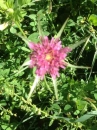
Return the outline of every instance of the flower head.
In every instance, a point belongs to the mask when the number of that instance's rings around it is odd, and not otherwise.
[[[64,61],[65,57],[66,59],[67,53],[71,51],[71,49],[67,47],[62,48],[61,41],[58,39],[52,38],[50,41],[46,35],[45,37],[41,38],[41,43],[38,44],[32,43],[31,42],[28,44],[29,48],[33,50],[33,51],[30,56],[30,68],[34,67],[35,65],[36,69],[36,74],[42,78],[43,78],[46,73],[50,74],[53,78],[56,78],[56,76],[59,76],[59,69],[61,68],[65,68],[66,64],[65,66]]]

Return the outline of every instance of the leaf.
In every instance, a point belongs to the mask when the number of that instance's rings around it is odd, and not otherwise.
[[[97,58],[97,49],[94,54],[93,61],[92,60],[92,65],[90,73],[88,79],[88,81],[91,75],[92,71],[92,70],[94,66],[95,62]]]
[[[68,21],[67,26],[75,26],[75,22],[71,19],[69,20]]]
[[[67,66],[68,67],[81,69],[90,69],[92,67],[83,66],[79,66],[73,65],[69,63],[65,62],[65,63]]]
[[[97,101],[97,93],[94,93],[94,96]]]
[[[55,119],[51,119],[49,125],[50,126],[53,124],[54,120]]]
[[[64,110],[68,111],[72,108],[71,105],[67,104],[66,106],[65,104]]]
[[[29,35],[28,39],[34,42],[38,42],[40,40],[38,38],[39,34],[37,33],[32,33],[34,34]]]
[[[28,16],[30,19],[36,20],[36,15],[34,14],[32,14]]]
[[[0,7],[5,10],[7,9],[7,8],[6,4],[4,0],[0,0]]]
[[[0,106],[6,106],[7,104],[5,100],[1,100],[0,102]]]
[[[90,118],[94,116],[97,116],[97,111],[93,111],[91,112],[90,112],[82,116],[75,121],[76,122],[81,122],[85,121]]]
[[[31,87],[30,91],[27,98],[29,100],[30,99],[33,92],[40,80],[40,78],[37,74],[36,76],[32,86]]]
[[[29,3],[31,0],[17,0],[18,5],[22,6]]]
[[[97,0],[89,0],[93,3],[97,2]]]
[[[83,110],[88,103],[85,101],[79,99],[76,101],[77,109],[79,110]]]
[[[94,14],[90,15],[90,16],[88,20],[92,25],[97,26],[97,15]]]
[[[68,17],[62,26],[60,30],[56,36],[53,37],[57,38],[60,38],[65,27],[67,23],[69,18]]]
[[[30,50],[29,49],[25,47],[21,47],[22,50],[26,52],[30,52]]]
[[[68,46],[69,48],[74,49],[79,46],[87,40],[87,39],[91,36],[87,37],[84,39],[75,43],[76,44],[72,44]]]
[[[52,76],[53,85],[55,94],[56,100],[58,100],[58,94],[57,83],[56,78],[55,80]]]
[[[77,110],[74,112],[74,115],[78,115],[80,112],[81,111]]]
[[[2,124],[1,126],[2,130],[13,130],[13,127],[12,129],[9,125],[8,127],[8,124]]]
[[[11,33],[14,34],[18,31],[13,27],[11,27],[10,30]]]
[[[89,42],[90,36],[86,41],[79,54],[76,60],[78,63],[78,61],[84,50],[86,46]]]
[[[53,104],[51,108],[56,110],[60,110],[60,106],[57,104]]]

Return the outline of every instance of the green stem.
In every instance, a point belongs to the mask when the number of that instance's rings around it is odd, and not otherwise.
[[[19,24],[17,21],[16,24],[21,32],[26,39],[26,36]]]
[[[37,16],[37,24],[39,33],[40,34],[38,35],[43,37],[44,35],[41,27],[40,20],[40,15],[39,17],[40,13],[38,13]]]
[[[47,83],[46,78],[44,76],[44,81],[48,89],[51,93],[53,93],[48,84]]]
[[[29,67],[27,66],[23,68],[20,68],[18,72],[16,73],[17,75],[21,73],[23,71]]]

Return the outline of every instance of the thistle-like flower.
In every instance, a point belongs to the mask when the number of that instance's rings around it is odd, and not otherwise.
[[[30,68],[34,67],[35,65],[36,69],[36,74],[43,79],[45,74],[47,74],[47,73],[51,75],[51,77],[56,78],[56,76],[59,76],[59,70],[60,68],[64,68],[67,66],[64,63],[64,59],[66,58],[67,54],[67,53],[71,51],[71,49],[67,47],[62,48],[61,41],[58,39],[54,39],[53,37],[50,41],[46,35],[45,37],[41,38],[41,43],[35,44],[30,42],[28,45],[31,50],[33,50],[33,51],[30,56]]]

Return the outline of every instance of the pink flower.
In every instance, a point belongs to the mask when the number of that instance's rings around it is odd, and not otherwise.
[[[62,49],[61,41],[58,39],[54,39],[53,37],[50,41],[46,35],[45,37],[41,38],[41,43],[36,44],[34,43],[29,43],[28,45],[31,50],[33,50],[33,51],[30,56],[30,68],[34,67],[35,65],[36,69],[36,74],[42,78],[44,77],[44,75],[48,73],[49,74],[54,78],[56,78],[56,76],[59,76],[59,70],[60,68],[64,68],[67,66],[64,63],[64,59],[66,58],[67,54],[67,53],[71,51],[71,49],[67,47],[63,48]]]

